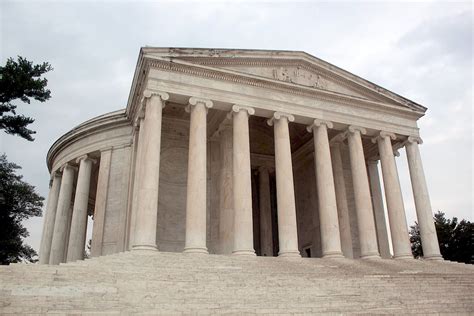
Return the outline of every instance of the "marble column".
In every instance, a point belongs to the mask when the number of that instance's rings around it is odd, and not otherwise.
[[[358,227],[361,255],[362,259],[380,258],[378,248],[376,232],[374,219],[367,173],[362,142],[361,134],[366,134],[366,130],[363,127],[349,126],[347,133],[349,146],[351,170],[352,175],[355,203],[358,223]]]
[[[39,264],[48,264],[50,256],[52,239],[53,239],[54,226],[55,222],[57,207],[60,189],[61,181],[61,175],[58,171],[52,172],[52,184],[49,193],[47,202],[42,235],[39,257]]]
[[[89,193],[92,169],[92,165],[95,161],[87,155],[77,158],[76,162],[79,163],[79,167],[73,209],[67,256],[67,262],[75,261],[84,259],[84,255],[86,239],[87,219],[87,211],[89,200]]]
[[[391,233],[392,245],[395,259],[408,259],[413,258],[409,238],[404,207],[403,198],[393,151],[391,140],[395,140],[396,136],[394,134],[381,131],[378,136],[372,139],[372,142],[377,143],[379,151],[381,163],[388,214]]]
[[[232,254],[234,239],[234,222],[233,199],[233,192],[232,188],[233,176],[233,157],[233,144],[232,121],[229,119],[225,119],[221,124],[219,128],[220,154],[220,158],[219,191],[219,254]]]
[[[169,99],[169,95],[164,92],[152,92],[147,90],[144,94],[146,100],[145,109],[145,115],[142,128],[139,132],[144,134],[139,139],[138,149],[141,153],[140,161],[137,161],[139,173],[139,182],[137,186],[137,200],[135,225],[132,250],[157,250],[156,240],[157,220],[159,177],[161,143],[162,111],[165,105],[165,101]]]
[[[207,214],[206,192],[207,184],[207,110],[213,106],[212,101],[208,100],[191,97],[187,106],[186,111],[190,113],[190,129],[189,144],[188,165],[186,211],[186,228],[184,253],[208,253],[206,244]]]
[[[234,244],[233,255],[247,255],[254,256],[255,254],[253,239],[252,189],[251,180],[250,149],[249,126],[248,122],[249,116],[254,114],[254,109],[238,105],[233,105],[231,113],[233,124],[233,185],[234,225]]]
[[[318,197],[318,205],[320,224],[322,256],[326,258],[337,257],[343,257],[342,255],[338,217],[334,182],[327,128],[333,128],[332,122],[315,119],[312,125],[307,127],[308,132],[313,132],[314,137],[315,159],[315,168]]]
[[[113,147],[111,147],[100,149],[100,158],[96,193],[93,222],[91,249],[91,257],[96,257],[102,255],[103,238],[104,234],[105,218],[105,211],[106,211],[110,172],[112,153]]]
[[[273,256],[273,248],[272,227],[271,204],[270,181],[269,169],[263,166],[259,168],[259,197],[260,219],[260,232],[261,254],[263,256]]]
[[[340,232],[341,246],[344,257],[349,258],[354,258],[353,252],[352,241],[349,212],[345,182],[341,151],[342,141],[338,140],[331,141],[331,155],[335,189],[338,215],[339,228]]]
[[[141,138],[143,138],[143,133],[140,133],[140,129],[143,124],[143,114],[141,114],[136,123],[135,127],[134,144],[135,148],[134,167],[133,177],[131,209],[130,221],[129,234],[128,249],[131,250],[133,246],[134,242],[135,230],[136,221],[137,205],[138,201],[137,197],[138,193],[137,191],[139,180],[140,170],[141,150],[139,150],[143,148],[137,145],[144,140],[140,141]]]
[[[422,138],[410,136],[405,143],[407,157],[410,175],[416,210],[420,231],[424,259],[437,260],[441,260],[443,259],[440,253],[439,245],[436,231],[434,223],[431,205],[423,167],[418,145],[422,143]]]
[[[76,167],[74,167],[67,162],[61,169],[63,174],[59,193],[58,202],[51,248],[49,264],[57,264],[65,262],[66,246],[71,208],[71,201]]]
[[[392,257],[390,251],[389,240],[386,222],[385,217],[384,206],[381,187],[380,183],[380,179],[378,169],[378,160],[368,160],[367,164],[368,166],[369,183],[371,188],[373,208],[377,234],[379,250],[380,254],[383,259],[387,259]]]
[[[296,216],[295,194],[294,188],[291,151],[289,130],[288,123],[294,121],[293,115],[279,112],[275,112],[272,118],[267,121],[270,126],[274,125],[275,157],[276,180],[277,192],[277,203],[279,247],[279,257],[301,257],[298,248],[297,223]]]

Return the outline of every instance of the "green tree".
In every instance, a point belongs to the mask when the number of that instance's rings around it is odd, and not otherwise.
[[[464,219],[459,222],[457,218],[446,219],[443,212],[438,211],[434,216],[435,225],[441,254],[445,260],[447,260],[474,264],[474,224]],[[412,252],[415,258],[423,257],[422,247],[419,226],[416,221],[414,226],[410,226],[410,237]]]
[[[23,260],[32,262],[36,261],[35,257],[37,252],[25,243],[23,239],[29,236],[28,230],[22,225],[22,221],[33,216],[41,216],[43,203],[44,198],[37,194],[34,187],[26,182],[22,181],[22,176],[16,174],[16,170],[21,168],[17,165],[7,161],[7,156],[4,154],[0,156],[0,264],[4,265],[11,263],[19,262]]]
[[[18,55],[18,60],[16,61],[11,58],[8,59],[5,66],[0,67],[0,129],[4,129],[7,134],[17,135],[30,141],[34,140],[32,135],[37,133],[26,126],[34,122],[33,118],[16,113],[17,106],[11,102],[18,99],[29,104],[31,98],[41,102],[48,100],[51,96],[51,92],[46,87],[48,82],[46,78],[40,78],[43,74],[52,70],[51,64],[45,62],[35,65],[30,61]]]

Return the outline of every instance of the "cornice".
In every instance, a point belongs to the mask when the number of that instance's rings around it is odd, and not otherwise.
[[[53,143],[48,152],[46,158],[46,162],[49,170],[51,170],[54,160],[58,154],[65,148],[76,141],[84,137],[86,137],[96,132],[102,132],[120,127],[128,126],[132,127],[131,122],[127,119],[124,108],[123,110],[111,112],[91,119],[75,127],[63,135]]]

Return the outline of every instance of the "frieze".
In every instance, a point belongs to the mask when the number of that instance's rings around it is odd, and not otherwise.
[[[273,69],[273,78],[278,80],[310,87],[322,89],[327,89],[328,85],[327,81],[322,78],[319,74],[312,73],[306,70],[299,66],[295,67],[281,67]]]

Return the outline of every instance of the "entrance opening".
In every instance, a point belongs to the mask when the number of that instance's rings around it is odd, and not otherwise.
[[[303,248],[303,257],[311,258],[311,246],[306,246],[308,247]]]
[[[276,187],[276,180],[274,172],[269,173],[269,183],[270,201],[269,209],[265,210],[261,210],[261,198],[259,188],[259,183],[260,171],[255,167],[252,171],[252,195],[253,217],[254,248],[258,256],[278,256],[279,249],[278,226],[277,210]],[[262,231],[264,228],[269,235],[263,239],[262,236]],[[267,223],[261,218],[267,216],[268,221]],[[262,211],[268,211],[270,214],[263,214]],[[266,227],[263,225],[269,225]]]

